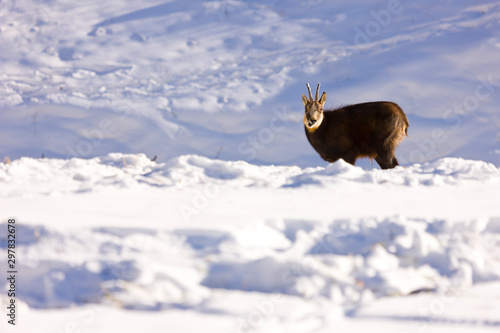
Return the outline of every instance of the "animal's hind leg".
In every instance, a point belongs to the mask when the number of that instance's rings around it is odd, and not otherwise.
[[[399,165],[399,164],[395,156],[395,149],[398,144],[400,140],[397,133],[393,132],[388,135],[384,141],[383,147],[379,150],[376,158],[375,159],[382,169],[386,169],[393,168]]]
[[[376,161],[379,165],[381,169],[389,169],[390,167],[388,162],[387,159],[383,158],[379,155],[375,158]]]
[[[351,152],[344,154],[342,157],[343,160],[350,164],[355,165],[355,162],[357,157],[355,153],[354,152]]]
[[[385,153],[378,154],[375,158],[376,161],[382,169],[389,169],[399,165],[399,164],[396,158],[393,153],[389,153],[385,152]]]

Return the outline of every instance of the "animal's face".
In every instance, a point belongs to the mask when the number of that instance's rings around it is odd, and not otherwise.
[[[316,99],[312,101],[312,95],[309,100],[305,95],[302,95],[302,100],[305,106],[304,124],[309,131],[314,131],[320,126],[323,119],[323,107],[326,100],[326,93],[323,93],[319,101],[318,102],[316,93]]]

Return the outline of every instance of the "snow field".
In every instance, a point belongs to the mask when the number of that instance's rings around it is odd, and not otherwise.
[[[184,154],[194,154],[227,160],[243,160],[257,164],[316,166],[322,161],[303,138],[301,94],[305,92],[305,82],[321,82],[328,96],[327,107],[376,100],[391,100],[401,105],[411,120],[410,135],[397,152],[402,165],[427,162],[448,156],[482,160],[500,165],[497,105],[499,101],[498,53],[500,43],[497,35],[500,7],[492,0],[473,5],[463,1],[447,3],[399,1],[384,1],[380,3],[354,2],[293,1],[287,4],[282,3],[226,1],[191,1],[188,5],[178,1],[149,1],[148,6],[131,1],[114,1],[112,6],[96,1],[75,4],[71,1],[43,2],[25,0],[0,4],[1,40],[6,46],[0,67],[0,155],[15,159],[23,156],[63,158],[104,156],[110,152],[144,153],[163,162]],[[279,123],[271,124],[276,113],[284,115]]]
[[[187,310],[183,315],[204,317],[211,313],[225,314],[214,324],[240,332],[267,331],[295,326],[294,332],[318,330],[347,316],[386,316],[371,312],[370,304],[386,297],[433,294],[447,302],[453,297],[458,299],[478,284],[500,280],[500,257],[496,250],[500,245],[498,199],[499,168],[484,162],[449,158],[430,163],[386,171],[361,169],[340,161],[326,167],[308,168],[251,165],[245,162],[230,162],[189,155],[178,157],[164,163],[151,162],[145,155],[127,155],[114,153],[99,158],[62,160],[24,158],[0,165],[4,211],[15,208],[20,202],[44,209],[24,217],[37,223],[20,223],[18,248],[22,283],[19,298],[29,309],[82,308],[102,307],[105,313],[113,308],[137,310],[174,311]],[[441,204],[427,203],[433,217],[417,210],[406,216],[395,207],[383,214],[369,207],[357,215],[336,207],[348,206],[353,197],[339,192],[352,192],[360,202],[390,200],[399,195],[398,188],[423,189],[427,200],[438,200],[442,193],[460,192],[453,200],[477,185],[481,183],[481,202],[491,207],[478,214],[475,203],[467,207],[468,197],[452,206],[459,211],[453,218],[437,218]],[[1,224],[0,246],[5,253],[6,226]],[[401,320],[419,320],[425,314],[405,313]],[[105,206],[92,204],[107,197],[118,201]],[[494,316],[484,316],[482,326],[487,328],[496,320]],[[329,195],[337,201],[331,206],[319,198]],[[66,199],[74,203],[66,210],[60,203]],[[137,214],[137,196],[145,214]],[[136,223],[123,225],[124,215]],[[374,189],[380,198],[373,200]],[[87,206],[79,211],[71,207]]]
[[[499,282],[500,192],[499,39],[500,5],[495,1],[323,1],[151,0],[146,3],[136,1],[0,0],[0,160],[0,177],[0,257],[6,258],[6,220],[14,216],[18,222],[19,279],[18,326],[4,329],[8,332],[212,332],[489,332],[498,332],[500,307]],[[363,159],[357,168],[340,161],[327,166],[307,142],[303,132],[301,94],[306,92],[305,83],[321,82],[329,107],[386,99],[400,104],[410,120],[409,135],[395,153],[402,166],[385,172]],[[5,309],[8,299],[0,292],[0,306]],[[0,280],[0,289],[6,288],[6,280]]]

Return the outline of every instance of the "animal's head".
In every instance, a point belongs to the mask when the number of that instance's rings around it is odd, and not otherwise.
[[[312,94],[311,89],[308,83],[306,85],[308,90],[309,96],[309,100],[303,93],[302,100],[305,106],[304,124],[307,130],[312,132],[316,130],[321,124],[323,120],[323,107],[326,100],[326,94],[324,91],[319,101],[318,98],[320,83],[318,84],[314,100]]]

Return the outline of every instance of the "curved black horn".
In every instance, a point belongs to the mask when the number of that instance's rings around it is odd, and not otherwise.
[[[315,97],[315,101],[319,101],[318,100],[319,95],[320,83],[318,83],[316,92]]]

